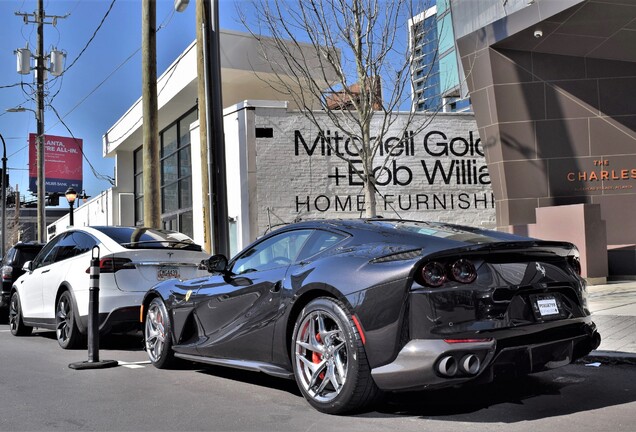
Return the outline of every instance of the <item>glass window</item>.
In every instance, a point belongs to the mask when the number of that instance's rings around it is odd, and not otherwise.
[[[178,145],[177,132],[177,125],[173,124],[161,133],[162,151],[162,156],[164,157],[169,155],[173,153],[177,150]]]
[[[168,157],[164,158],[162,162],[162,183],[167,184],[176,181],[178,178],[177,169],[178,171],[178,163],[177,154],[173,154]]]
[[[179,153],[179,177],[181,178],[191,176],[192,172],[191,163],[191,146],[186,147],[181,149]]]
[[[179,147],[183,147],[189,145],[190,145],[190,125],[196,121],[198,117],[198,114],[196,110],[192,110],[192,111],[180,120],[179,127],[179,139],[180,137]]]
[[[192,207],[192,194],[191,179],[189,177],[179,182],[179,193],[181,205],[181,208],[187,208]]]
[[[161,167],[161,174],[162,223],[164,227],[192,235],[192,183],[190,125],[198,119],[197,109],[193,109],[171,125],[161,133],[162,150]]]
[[[296,231],[285,232],[266,239],[243,253],[232,265],[232,271],[236,274],[267,270],[278,267],[286,266],[294,262],[305,242],[312,232],[312,230],[294,230]]]
[[[90,235],[80,232],[69,232],[64,238],[60,240],[57,246],[57,251],[54,260],[57,262],[89,252],[98,243]]]
[[[141,147],[134,151],[134,183],[135,209],[135,220],[137,224],[141,224],[144,218],[143,205],[143,148]]]
[[[48,265],[54,262],[55,257],[57,250],[57,245],[62,239],[67,234],[61,234],[54,238],[49,242],[46,245],[42,250],[40,254],[35,258],[37,258],[33,263],[33,269],[34,269]]]
[[[180,232],[181,232],[191,237],[193,236],[193,225],[192,212],[191,211],[179,214],[179,222]]]
[[[316,230],[303,249],[297,258],[297,260],[307,259],[321,252],[334,246],[345,238],[347,238],[343,235],[320,230]]]
[[[76,247],[76,255],[82,254],[87,252],[92,251],[93,247],[97,245],[97,241],[91,236],[85,233],[79,232],[73,232],[73,239],[75,243]]]
[[[173,183],[162,188],[162,196],[163,212],[165,213],[175,211],[179,209],[178,194],[178,183]]]

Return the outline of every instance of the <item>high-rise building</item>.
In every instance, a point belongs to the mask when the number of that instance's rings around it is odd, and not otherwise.
[[[451,13],[448,0],[437,0],[434,5],[409,20],[409,45],[414,57],[412,69],[412,95],[414,110],[435,112],[439,111],[448,112],[471,111],[470,98],[461,96],[461,82],[463,78],[462,72],[458,65]]]

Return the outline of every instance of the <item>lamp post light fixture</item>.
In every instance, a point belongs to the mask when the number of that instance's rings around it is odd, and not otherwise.
[[[9,108],[6,109],[7,112],[24,112],[28,110],[34,112],[35,114],[35,110],[30,109],[20,106],[17,107]]]
[[[73,187],[69,187],[66,191],[65,194],[67,200],[69,204],[69,221],[70,221],[69,225],[72,226],[74,225],[73,213],[74,211],[74,204],[78,194],[77,193]]]

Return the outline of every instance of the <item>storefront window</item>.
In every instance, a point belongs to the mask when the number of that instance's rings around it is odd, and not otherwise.
[[[195,108],[160,133],[161,147],[161,183],[162,219],[164,227],[178,231],[190,236],[193,236],[192,215],[192,169],[190,139],[190,125],[197,120],[197,112]]]
[[[197,120],[197,109],[192,110],[160,132],[161,152],[161,188],[162,228],[181,232],[191,237],[193,236],[192,208],[192,179],[190,137],[190,125]],[[143,225],[144,214],[143,209],[144,200],[143,191],[143,149],[141,147],[134,152],[134,182],[135,204],[135,219],[137,225]]]
[[[134,152],[134,184],[135,206],[135,219],[136,225],[143,225],[144,214],[143,209],[144,205],[143,190],[143,148],[141,147]]]

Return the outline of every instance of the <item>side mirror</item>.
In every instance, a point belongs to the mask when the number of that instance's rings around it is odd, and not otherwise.
[[[225,256],[221,254],[211,256],[210,258],[201,261],[201,267],[205,269],[211,273],[226,273],[227,271],[228,260]]]
[[[22,270],[30,272],[32,271],[32,261],[26,261],[23,265]]]

